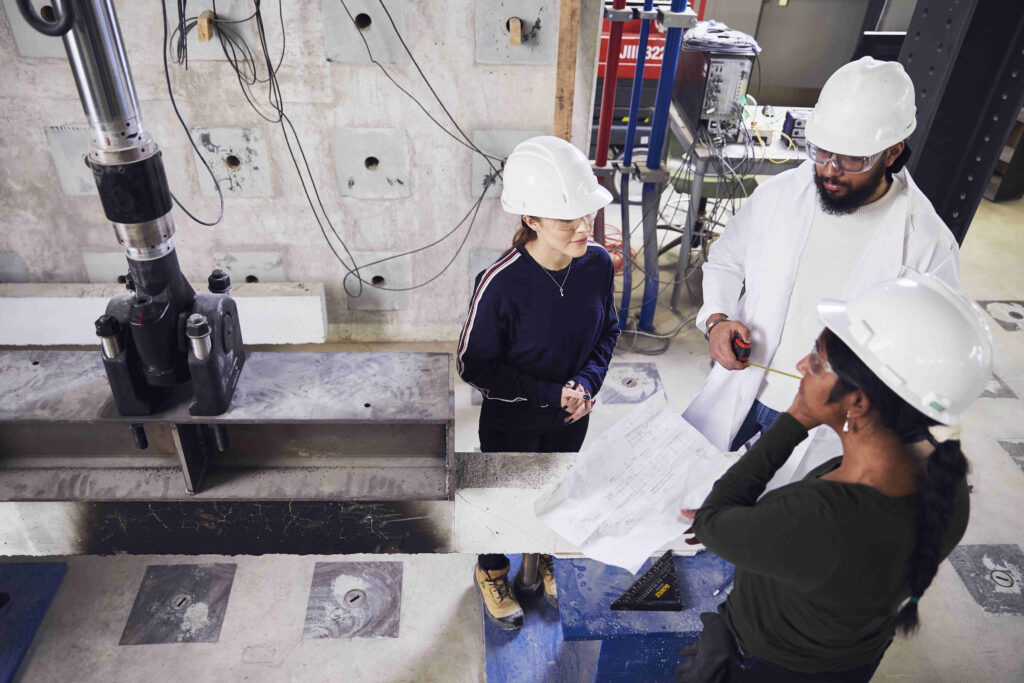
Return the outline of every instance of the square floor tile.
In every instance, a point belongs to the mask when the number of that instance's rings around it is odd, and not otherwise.
[[[5,682],[13,680],[54,597],[67,571],[66,563],[14,563],[0,562],[0,645],[0,680]]]
[[[601,402],[608,404],[632,404],[639,403],[662,390],[662,382],[655,363],[651,362],[611,362],[599,396]]]
[[[1018,398],[1014,391],[997,375],[993,374],[986,386],[981,398],[1009,398],[1014,399]]]
[[[1019,331],[1024,329],[1024,302],[1018,301],[980,301],[978,302],[997,323],[1006,330],[1011,331]]]
[[[147,568],[120,641],[120,645],[155,644],[182,642],[218,642],[236,567],[234,563],[217,563],[205,565],[152,565]]]
[[[1021,591],[1024,584],[1024,553],[1018,545],[962,545],[955,548],[949,556],[950,561],[974,599],[986,612],[994,614],[1024,614],[1024,596]]]
[[[999,441],[1000,446],[1005,450],[1020,468],[1024,473],[1024,442],[1008,441]]]
[[[403,567],[402,562],[351,562],[329,563],[319,562],[315,565],[304,630],[305,638],[399,637]]]

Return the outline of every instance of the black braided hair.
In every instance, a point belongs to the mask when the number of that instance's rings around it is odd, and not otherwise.
[[[849,348],[841,339],[826,329],[823,334],[829,362],[838,378],[827,401],[834,402],[856,389],[861,389],[878,412],[883,426],[897,434],[908,444],[928,438],[936,446],[927,461],[926,474],[918,493],[917,537],[908,565],[908,581],[911,597],[900,609],[895,620],[895,627],[903,636],[913,633],[919,627],[918,600],[933,580],[941,560],[942,542],[953,516],[956,486],[966,475],[969,466],[960,448],[960,442],[951,440],[936,444],[927,431],[928,427],[939,424],[908,404],[884,384]]]

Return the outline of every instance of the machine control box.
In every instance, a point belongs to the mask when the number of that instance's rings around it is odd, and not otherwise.
[[[785,119],[783,124],[782,133],[790,139],[794,145],[799,146],[805,145],[806,139],[805,129],[807,120],[813,110],[810,108],[794,108],[786,111]]]
[[[754,52],[744,53],[720,53],[683,48],[680,55],[674,90],[674,100],[691,129],[705,128],[714,136],[722,135],[731,140],[735,140],[742,125],[742,109],[753,66]]]

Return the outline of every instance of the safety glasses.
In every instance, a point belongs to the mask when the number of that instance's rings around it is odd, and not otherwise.
[[[807,141],[806,146],[807,156],[818,166],[825,166],[831,163],[836,170],[842,173],[849,173],[856,174],[865,172],[871,169],[883,154],[885,150],[869,156],[856,156],[837,154],[818,147]]]
[[[580,218],[572,220],[557,220],[555,227],[558,230],[564,232],[575,232],[580,226],[584,222],[588,229],[592,229],[596,216],[596,211]]]
[[[815,343],[807,357],[808,361],[807,365],[809,374],[819,377],[827,373],[835,373],[828,361],[822,358],[818,352],[817,343]]]

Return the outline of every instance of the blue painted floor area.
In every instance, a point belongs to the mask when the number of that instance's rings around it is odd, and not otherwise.
[[[556,578],[559,586],[561,618],[564,638],[568,640],[604,640],[642,636],[662,636],[677,635],[688,636],[687,642],[694,640],[702,629],[699,613],[715,611],[726,595],[725,591],[717,596],[711,594],[732,577],[733,565],[706,550],[694,556],[678,556],[674,559],[684,611],[678,612],[636,611],[612,611],[609,606],[652,565],[650,559],[635,576],[623,569],[585,558],[564,560],[555,563]]]
[[[630,681],[642,681],[646,683],[676,683],[675,667],[681,661],[680,650],[693,639],[680,636],[649,636],[641,638],[621,638],[602,642],[594,683],[620,683]]]
[[[7,683],[13,679],[67,571],[66,563],[0,563],[0,683]]]
[[[542,596],[536,600],[524,602],[524,627],[515,631],[502,631],[483,616],[487,681],[491,683],[532,681],[558,683],[593,680],[600,642],[566,642],[563,636],[558,610],[548,604]],[[521,564],[521,555],[510,555],[510,577],[514,576]],[[556,573],[559,565],[567,560],[555,559]]]

